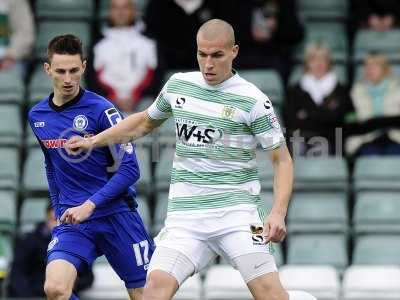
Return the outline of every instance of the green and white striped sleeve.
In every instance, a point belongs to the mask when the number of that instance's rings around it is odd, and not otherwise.
[[[258,99],[252,109],[250,113],[250,129],[252,133],[260,144],[263,149],[267,150],[271,150],[279,147],[284,141],[284,137],[277,117],[275,113],[271,102],[266,95],[264,99]]]
[[[162,119],[166,119],[170,117],[172,114],[172,109],[167,96],[167,89],[166,89],[168,82],[167,82],[161,91],[156,99],[148,109],[148,114],[150,118],[158,120]]]

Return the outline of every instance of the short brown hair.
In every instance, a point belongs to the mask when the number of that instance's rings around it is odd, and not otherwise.
[[[81,40],[77,36],[70,34],[63,34],[65,35],[60,35],[53,38],[50,42],[47,49],[47,56],[48,62],[51,62],[52,56],[55,54],[63,54],[74,55],[79,54],[82,60],[84,60],[83,55],[83,45]]]

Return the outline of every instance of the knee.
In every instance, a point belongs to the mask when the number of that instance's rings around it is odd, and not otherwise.
[[[278,285],[270,285],[264,282],[262,282],[260,288],[260,292],[256,294],[262,297],[256,297],[257,300],[289,300],[289,295],[282,286]]]
[[[173,295],[174,291],[178,288],[178,284],[176,280],[170,275],[164,272],[156,270],[151,272],[147,277],[146,284],[143,290],[143,299],[152,299],[153,296],[158,295],[165,295],[167,300],[169,295]]]
[[[44,285],[44,291],[48,299],[53,300],[69,299],[70,296],[72,291],[71,292],[67,286],[68,285],[63,284],[63,283],[50,280],[46,280],[45,284]]]

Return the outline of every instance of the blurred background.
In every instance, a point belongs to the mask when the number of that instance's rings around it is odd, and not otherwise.
[[[287,142],[295,161],[295,187],[287,218],[288,235],[284,243],[275,245],[275,256],[285,288],[306,290],[323,300],[339,299],[366,300],[400,299],[400,21],[400,1],[394,0],[79,0],[0,0],[0,273],[2,298],[41,298],[45,264],[44,257],[54,219],[48,204],[48,192],[41,150],[27,123],[27,110],[52,92],[51,82],[43,71],[47,44],[56,34],[71,33],[79,36],[84,43],[88,66],[82,86],[105,96],[126,114],[143,110],[150,105],[163,85],[174,72],[197,70],[195,34],[200,25],[211,18],[222,18],[233,25],[240,50],[234,65],[240,76],[254,83],[269,96],[286,134]],[[166,214],[170,171],[174,154],[175,128],[171,118],[155,133],[136,142],[136,150],[141,170],[141,178],[137,184],[139,209],[149,231],[154,237],[163,225]],[[224,262],[217,259],[212,265],[184,284],[174,299],[246,300],[251,298],[239,274]],[[90,271],[80,278],[76,287],[82,299],[128,299],[122,283],[102,257],[93,266],[94,279]],[[267,209],[272,205],[272,168],[263,152],[257,149],[263,198]]]

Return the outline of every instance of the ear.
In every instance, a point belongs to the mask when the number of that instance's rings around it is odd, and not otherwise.
[[[45,62],[43,66],[45,73],[50,76],[51,74],[50,70],[51,68],[50,64],[47,62]]]
[[[87,60],[83,60],[82,65],[82,72],[85,72],[87,64]]]
[[[232,49],[233,57],[234,60],[237,56],[239,51],[239,47],[238,45],[234,45]]]

